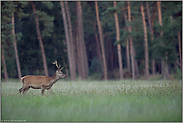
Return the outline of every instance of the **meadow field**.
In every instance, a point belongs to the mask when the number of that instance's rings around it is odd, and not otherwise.
[[[81,121],[88,122],[86,121],[92,122],[99,121],[107,122],[144,121],[148,122],[155,121],[153,122],[164,121],[182,121],[182,81],[168,81],[164,80],[148,81],[144,81],[140,80],[136,81],[129,80],[117,81],[80,81],[78,80],[74,82],[60,80],[52,86],[52,90],[54,94],[49,93],[49,91],[45,91],[44,95],[41,97],[41,89],[31,89],[24,95],[20,95],[18,89],[22,87],[22,83],[14,81],[6,83],[4,82],[1,83],[1,122],[12,122],[10,121],[19,122],[51,122],[65,122],[70,121],[83,122]]]

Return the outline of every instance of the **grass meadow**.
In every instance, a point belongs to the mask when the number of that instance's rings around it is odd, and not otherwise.
[[[135,81],[130,80],[118,81],[77,81],[73,82],[60,80],[52,86],[52,90],[54,94],[49,93],[49,91],[45,91],[44,96],[41,96],[41,89],[31,89],[24,95],[20,95],[18,89],[22,87],[22,83],[13,81],[6,83],[5,82],[1,83],[1,122],[11,121],[18,122],[62,122],[73,121],[80,122],[84,121],[95,122],[95,121],[112,122],[144,121],[148,122],[169,121],[182,121],[182,81],[139,81],[141,80]]]

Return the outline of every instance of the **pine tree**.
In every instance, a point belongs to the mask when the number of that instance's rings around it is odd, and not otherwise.
[[[71,50],[71,56],[72,54],[71,59],[72,64],[71,75],[71,80],[75,80],[76,78],[76,68],[75,64],[76,66],[75,62],[74,47],[73,40],[72,27],[70,14],[67,1],[65,1],[65,6],[68,20],[69,30],[70,34],[69,32],[70,36],[70,40]]]
[[[129,40],[130,42],[130,47],[131,59],[132,73],[132,77],[134,81],[135,79],[135,65],[134,56],[133,43],[132,38],[131,36]],[[128,0],[127,4],[128,12],[128,21],[131,22],[131,12],[130,7],[130,3]],[[128,31],[131,32],[132,28],[131,30],[131,26],[127,27],[129,28]]]
[[[152,22],[149,9],[149,5],[147,1],[146,2],[146,7],[148,18],[149,29],[151,34],[151,41],[155,40],[154,39],[154,35],[153,31]],[[152,62],[152,75],[155,75],[155,61],[153,57]]]
[[[119,42],[117,45],[118,54],[118,58],[119,70],[120,79],[123,80],[123,67],[122,58],[121,49],[121,45]],[[119,41],[120,39],[120,32],[119,27],[118,16],[115,10],[114,14],[116,27],[116,40]],[[116,1],[114,1],[114,7],[116,7]]]
[[[43,63],[45,75],[48,76],[48,72],[46,58],[45,54],[44,47],[43,43],[42,38],[39,27],[39,20],[37,15],[36,14],[36,10],[33,2],[31,2],[33,10],[33,11],[35,15],[36,28],[38,39],[40,44],[41,52]]]
[[[167,80],[168,76],[168,64],[166,63],[165,62],[162,58],[161,61],[161,70],[162,74],[161,72],[162,76],[162,79],[166,78]],[[157,1],[158,15],[159,23],[162,28],[163,25],[162,21],[161,8],[161,1]],[[163,36],[163,29],[161,32],[161,36]],[[167,60],[167,51],[165,54]],[[163,44],[163,41],[161,41],[161,44]]]
[[[102,53],[102,58],[104,66],[104,79],[107,80],[108,79],[107,74],[107,66],[105,54],[104,47],[103,34],[102,29],[102,25],[99,18],[98,5],[97,1],[95,1],[96,15],[98,28],[99,30],[99,34],[101,47]]]
[[[6,64],[4,52],[3,45],[1,44],[2,55],[2,59],[3,69],[4,74],[5,82],[8,82],[8,76]]]
[[[82,12],[81,3],[82,2],[78,1],[76,3],[77,12],[77,16],[78,30],[79,48],[80,48],[79,52],[80,50],[80,60],[81,74],[81,78],[83,79],[87,79],[88,77],[88,65],[86,52],[86,48],[84,38],[83,23],[82,16]]]
[[[148,47],[147,33],[146,24],[144,10],[144,8],[142,4],[141,5],[141,9],[142,19],[144,31],[144,42],[145,56],[145,76],[147,81],[149,78],[149,62]]]
[[[71,27],[72,29],[70,22],[70,16],[68,11],[68,7],[67,7],[66,8],[66,12],[65,11],[65,9],[63,1],[61,1],[60,4],[61,4],[62,14],[63,20],[65,31],[66,40],[67,44],[67,49],[69,62],[69,66],[71,79],[72,81],[76,79],[76,75],[75,62],[74,55],[73,46],[73,42],[70,40],[72,40],[71,36],[72,38],[72,34],[71,31],[72,33]],[[66,17],[66,13],[67,11],[67,14],[68,20],[70,27],[69,25],[70,29],[70,34],[69,36],[69,31]],[[67,5],[67,4],[66,2],[66,7]]]

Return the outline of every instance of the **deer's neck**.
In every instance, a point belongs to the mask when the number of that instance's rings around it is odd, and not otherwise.
[[[50,83],[50,84],[54,84],[55,83],[59,80],[59,76],[55,73],[52,77],[49,78],[51,78]]]

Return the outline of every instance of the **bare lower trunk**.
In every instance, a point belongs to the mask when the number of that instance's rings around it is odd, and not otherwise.
[[[39,26],[39,22],[38,18],[36,14],[36,10],[34,5],[32,1],[31,3],[33,8],[33,11],[35,15],[36,28],[39,42],[41,50],[42,57],[44,70],[46,76],[48,76],[48,71],[47,67],[46,58],[44,50],[44,47],[42,39],[40,32]]]
[[[141,77],[140,76],[139,73],[138,64],[136,59],[134,59],[135,72],[136,79],[137,78]],[[133,47],[133,52],[135,58],[136,56],[135,49],[134,48],[134,44]]]
[[[88,62],[87,58],[86,49],[84,38],[83,24],[82,15],[82,10],[81,3],[80,1],[76,1],[77,15],[78,31],[79,46],[80,50],[80,62],[81,60],[80,64],[82,75],[81,73],[81,78],[83,79],[87,79],[88,77]]]
[[[76,78],[76,65],[75,61],[74,48],[74,44],[72,31],[72,27],[70,15],[68,7],[67,0],[65,3],[66,9],[68,20],[70,35],[70,41],[71,47],[72,61],[72,67],[73,65],[72,74],[72,80],[75,80]]]
[[[146,11],[147,9],[148,20],[149,28],[151,35],[151,41],[155,40],[154,39],[153,27],[152,26],[150,13],[149,8],[148,2],[146,0],[146,9],[147,7]],[[156,60],[152,59],[152,74],[155,75],[155,61]]]
[[[80,56],[81,58],[80,54],[79,41],[78,37],[77,26],[76,27],[75,31],[76,33],[76,45],[77,49],[76,47],[77,53],[77,68],[79,77],[83,77],[82,76],[81,73],[82,75],[81,66],[81,60]]]
[[[103,75],[104,73],[104,68],[102,67],[104,67],[102,63],[102,58],[101,60],[102,56],[101,58],[102,54],[101,56],[100,45],[100,43],[98,39],[98,35],[96,31],[96,25],[94,23],[94,29],[96,42],[96,46],[97,50],[96,48],[97,52],[97,55],[100,62],[100,63],[102,70]]]
[[[167,69],[168,65],[167,67],[168,64],[166,63],[165,62],[162,58],[161,61],[161,69],[162,79],[163,79],[167,78],[168,74]],[[161,8],[161,1],[157,1],[158,15],[159,23],[162,28],[162,21]],[[162,29],[161,36],[163,35],[163,31]],[[167,54],[166,52],[165,56],[166,54],[165,58],[166,57],[167,60]],[[163,41],[159,42],[162,43],[163,43]]]
[[[132,77],[134,81],[135,79],[135,64],[134,59],[133,46],[133,42],[131,36],[130,38],[130,47],[131,59],[132,73]],[[131,22],[131,16],[130,3],[131,2],[127,1],[128,15],[128,21]],[[131,32],[131,26],[129,26],[129,32]]]
[[[5,82],[8,82],[8,76],[6,64],[4,53],[3,45],[1,45],[2,53],[2,61],[4,74]]]
[[[142,19],[144,31],[144,42],[145,56],[145,76],[147,81],[149,78],[149,63],[148,52],[148,48],[147,33],[146,24],[144,12],[144,8],[142,4],[141,5],[141,9]]]
[[[117,45],[118,56],[118,60],[119,68],[120,79],[123,80],[123,67],[122,64],[123,66],[122,61],[121,46],[121,45],[119,42]],[[114,12],[115,21],[116,29],[116,40],[119,41],[120,39],[120,34],[119,27],[118,16],[116,12]],[[114,1],[114,7],[116,7],[116,1]]]
[[[15,26],[14,19],[14,15],[13,13],[12,20],[12,30],[13,40],[13,44],[15,53],[17,68],[19,80],[21,83],[21,76],[22,78],[21,73],[20,64],[18,54],[16,41],[15,36]]]
[[[182,62],[181,49],[181,43],[180,36],[180,32],[178,30],[178,38],[179,50],[180,62],[181,72],[182,70]]]
[[[105,54],[104,45],[103,36],[102,27],[101,23],[99,19],[98,5],[97,1],[95,1],[95,3],[96,15],[99,32],[100,40],[101,43],[99,44],[101,44],[102,56],[104,67],[104,77],[106,81],[108,77],[107,76],[107,66]]]
[[[76,72],[75,63],[74,54],[73,41],[71,41],[72,39],[72,30],[70,16],[69,11],[67,6],[67,2],[65,2],[66,7],[66,11],[65,13],[65,9],[63,1],[61,1],[60,4],[61,4],[62,14],[64,24],[65,34],[67,45],[67,49],[69,62],[69,66],[71,79],[72,81],[76,79]],[[66,17],[66,13],[67,11],[67,16],[69,24],[70,32],[70,37],[69,35],[68,26]]]
[[[130,40],[126,39],[126,54],[127,64],[127,68],[129,72],[130,70],[130,59],[129,46],[129,41]],[[126,29],[125,27],[125,31],[128,31]]]

